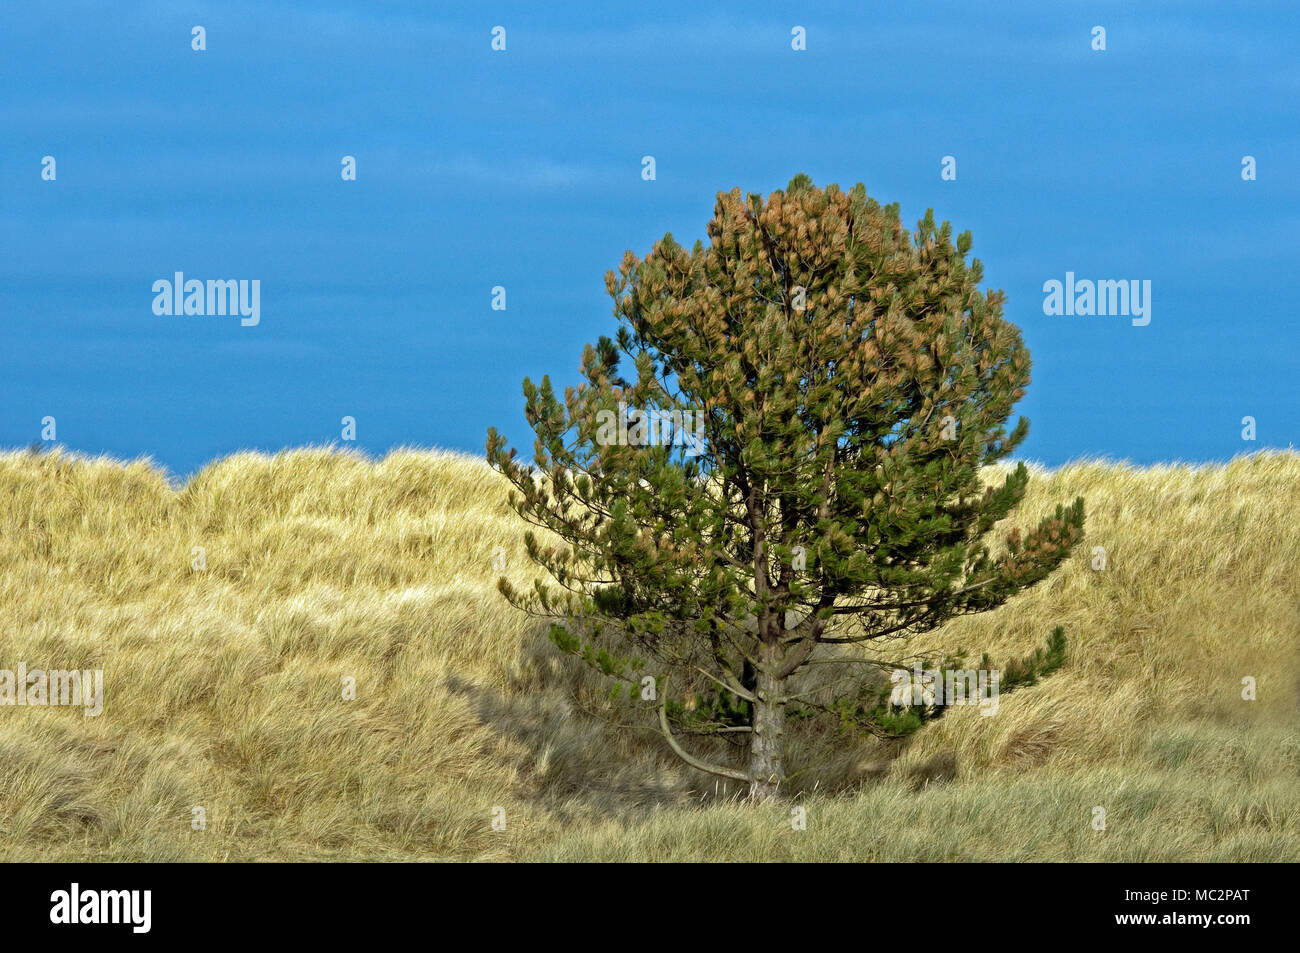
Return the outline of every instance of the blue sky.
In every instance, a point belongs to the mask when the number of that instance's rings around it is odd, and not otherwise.
[[[1300,362],[1294,310],[1300,195],[1300,17],[1293,3],[848,3],[640,4],[233,2],[4,4],[0,26],[0,446],[28,446],[54,415],[58,442],[77,451],[156,459],[181,476],[228,452],[336,442],[344,415],[356,418],[357,446],[374,454],[402,444],[481,451],[489,424],[530,453],[519,382],[526,375],[574,384],[582,345],[615,327],[602,277],[629,248],[643,255],[666,231],[687,244],[703,236],[717,190],[772,191],[803,170],[819,184],[860,182],[913,223],[929,208],[972,234],[988,286],[1002,288],[1034,358],[1033,384],[1018,408],[1033,424],[1020,456],[1054,465],[1092,454],[1147,462],[1224,459],[1249,450],[1300,444]],[[179,271],[188,277],[260,279],[262,319],[154,315],[152,283]],[[1044,316],[1044,281],[1077,277],[1152,281],[1151,324],[1135,328],[1127,317]],[[341,156],[357,157],[357,181],[340,179]],[[956,157],[957,180],[941,181],[942,156]],[[507,311],[491,310],[491,288],[507,288]],[[1242,181],[1242,156],[1255,156],[1258,180]],[[641,156],[656,157],[656,181],[641,179]],[[1241,419],[1256,417],[1258,440],[1243,442]],[[206,28],[206,51],[191,50],[192,26]],[[806,27],[807,50],[791,50],[793,26]],[[506,27],[507,51],[490,49],[495,25]],[[1106,51],[1090,48],[1095,25],[1106,27]],[[43,156],[55,156],[57,179],[41,179]]]

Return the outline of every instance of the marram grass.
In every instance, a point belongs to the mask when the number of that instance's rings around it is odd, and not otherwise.
[[[1300,454],[1258,453],[1224,465],[1139,468],[1095,461],[1038,471],[1015,522],[1027,526],[1058,499],[1086,498],[1086,541],[1056,575],[993,613],[962,619],[897,651],[963,647],[973,664],[987,650],[995,663],[1030,653],[1060,623],[1070,643],[1066,667],[1043,682],[1005,695],[994,718],[960,707],[901,744],[846,737],[830,725],[791,734],[791,801],[754,806],[675,761],[644,712],[608,703],[602,682],[547,643],[544,624],[513,611],[495,591],[494,555],[517,584],[531,581],[519,522],[503,503],[507,486],[478,458],[402,450],[377,461],[325,449],[223,458],[175,489],[155,466],[52,454],[0,454],[0,667],[104,669],[104,713],[87,718],[79,708],[0,706],[0,850],[6,860],[978,860],[1297,861],[1300,849]],[[1256,682],[1257,701],[1241,699],[1246,676]],[[1096,546],[1106,548],[1107,569],[1092,569]],[[805,808],[806,830],[792,826],[792,807]],[[504,808],[505,831],[492,830],[493,808]],[[343,678],[355,679],[356,700],[343,699]]]

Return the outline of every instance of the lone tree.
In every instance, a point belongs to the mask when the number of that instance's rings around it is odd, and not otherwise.
[[[855,647],[930,630],[959,615],[989,610],[1052,573],[1082,536],[1083,500],[1061,507],[1030,533],[1009,532],[1000,547],[985,541],[1027,492],[1028,472],[1022,463],[999,485],[984,487],[979,469],[1008,455],[1027,436],[1027,420],[1005,427],[1029,380],[1030,359],[1017,328],[1002,317],[1004,294],[979,291],[981,263],[966,260],[972,240],[927,213],[913,234],[901,226],[898,205],[880,206],[860,183],[848,193],[800,175],[769,197],[719,192],[707,236],[688,251],[667,234],[644,260],[629,252],[605,281],[621,327],[582,352],[581,383],[558,398],[548,378],[523,381],[527,418],[536,435],[533,467],[522,465],[494,428],[488,432],[487,459],[514,484],[509,503],[526,520],[548,532],[526,534],[527,552],[551,577],[522,592],[500,579],[501,593],[516,605],[553,620],[551,639],[657,704],[660,727],[675,753],[696,768],[747,783],[753,797],[774,795],[783,781],[786,712],[825,713],[883,735],[906,730]],[[716,733],[745,750],[738,764],[711,763],[684,748],[685,736]],[[811,662],[844,664],[849,690],[811,679]],[[1059,663],[1064,645],[1058,629],[1046,668],[1040,655],[1017,668],[1022,682]]]

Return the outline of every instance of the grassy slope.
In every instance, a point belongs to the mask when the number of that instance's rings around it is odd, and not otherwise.
[[[0,851],[6,859],[886,859],[1300,860],[1300,455],[1261,454],[1218,467],[1140,469],[1088,463],[1039,474],[1017,521],[1027,525],[1052,504],[1083,494],[1089,507],[1086,545],[1056,577],[993,614],[962,620],[908,650],[941,644],[1004,660],[1040,646],[1054,624],[1065,625],[1072,654],[1065,670],[1042,684],[1004,696],[996,718],[959,708],[903,746],[884,746],[817,729],[802,735],[795,793],[808,812],[807,831],[792,831],[785,806],[748,807],[674,760],[640,713],[610,707],[595,676],[575,669],[494,592],[493,547],[505,547],[509,576],[531,580],[502,482],[478,459],[402,451],[380,461],[316,450],[230,457],[208,467],[178,492],[151,466],[19,453],[0,455],[0,667],[104,668],[105,714],[87,719],[78,709],[0,708]],[[916,769],[945,752],[956,755],[957,780],[915,790]],[[1256,676],[1260,701],[1240,700],[1242,676]],[[1108,571],[1090,569],[1091,547],[1108,549]],[[192,546],[207,549],[207,571],[191,571]],[[507,831],[490,830],[492,807],[506,807]],[[207,830],[191,830],[192,806],[206,808]],[[1094,806],[1108,810],[1107,831],[1090,828]],[[342,700],[341,677],[356,678],[358,699]]]

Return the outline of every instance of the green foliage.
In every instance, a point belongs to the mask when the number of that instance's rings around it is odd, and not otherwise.
[[[1000,690],[1004,693],[1020,687],[1026,687],[1036,684],[1040,679],[1057,671],[1066,663],[1066,640],[1064,627],[1059,625],[1054,628],[1045,647],[1037,649],[1028,657],[1010,662],[1002,669]],[[986,653],[983,658],[984,667],[989,667],[988,656]]]
[[[981,468],[1008,456],[1028,434],[1027,420],[1006,425],[1029,380],[1030,359],[1017,328],[1002,317],[1003,293],[979,290],[983,266],[967,257],[973,242],[927,212],[912,233],[901,226],[898,205],[880,205],[860,184],[847,192],[800,175],[771,196],[719,192],[705,242],[684,248],[669,233],[642,260],[629,251],[605,280],[620,327],[583,351],[580,383],[557,394],[549,377],[523,381],[526,417],[535,434],[532,465],[523,465],[495,429],[488,432],[487,459],[514,484],[510,503],[525,520],[547,532],[525,537],[528,554],[551,579],[519,592],[502,579],[500,590],[516,606],[566,623],[555,644],[613,678],[632,678],[628,651],[643,651],[690,703],[663,702],[674,723],[691,730],[743,726],[757,717],[756,685],[774,705],[813,657],[828,662],[830,648],[934,629],[953,617],[994,608],[1050,575],[1082,537],[1083,500],[1062,506],[1026,534],[1014,529],[995,547],[987,539],[1024,497],[1030,474],[1020,464],[998,486],[984,486]],[[913,728],[914,716],[890,712],[866,681],[842,697],[816,698],[803,707],[892,734]],[[1039,677],[1056,657],[1050,649],[1013,678]],[[657,441],[647,420],[672,421]]]
[[[889,687],[880,685],[873,687],[866,681],[859,684],[854,695],[837,697],[832,707],[845,731],[887,738],[901,738],[914,732],[929,722],[943,716],[951,706],[946,698],[931,704],[893,704]],[[1057,625],[1049,636],[1045,647],[1036,649],[1028,657],[1011,661],[1001,668],[993,665],[988,654],[983,654],[980,668],[986,672],[997,670],[999,675],[998,694],[1005,695],[1017,689],[1031,686],[1064,666],[1066,659],[1066,639],[1064,627]],[[916,664],[923,671],[964,670],[966,666],[964,653],[958,653],[938,660],[922,659]],[[817,712],[801,707],[795,717],[809,717]]]

